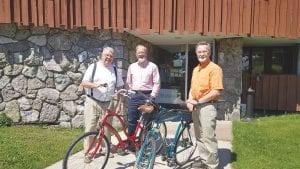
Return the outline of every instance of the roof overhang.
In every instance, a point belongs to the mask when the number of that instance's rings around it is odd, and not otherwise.
[[[242,37],[244,46],[291,46],[300,45],[300,38],[296,39],[281,38],[263,37],[258,37],[238,36],[234,35],[230,36],[223,36],[221,35],[217,36],[213,35],[209,36],[204,36],[198,33],[188,33],[186,32],[182,34],[180,34],[177,32],[164,32],[161,34],[151,32],[150,34],[146,35],[141,34],[137,31],[131,31],[127,33],[129,33],[134,35],[135,36],[145,40],[151,43],[171,52],[176,52],[176,51],[181,49],[178,47],[187,44],[195,44],[200,41],[212,41],[214,40],[227,38]]]

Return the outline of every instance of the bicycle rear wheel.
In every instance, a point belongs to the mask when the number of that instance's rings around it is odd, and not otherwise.
[[[156,148],[155,151],[157,155],[161,150],[163,146],[165,140],[167,136],[167,128],[165,123],[161,123],[159,128],[160,132],[159,131],[158,136],[155,140],[156,144]],[[146,135],[147,135],[147,132],[141,132],[139,138],[139,139],[141,142],[142,144],[144,140]]]
[[[155,136],[153,132],[149,133],[149,131],[138,154],[137,159],[135,163],[134,169],[152,169],[154,165],[155,159],[155,149],[156,145]]]
[[[190,126],[185,126],[181,131],[176,141],[175,146],[175,158],[176,164],[180,166],[183,165],[188,162],[188,161],[191,157],[195,151],[196,147],[196,138],[191,136],[190,130]]]
[[[108,140],[105,135],[100,135],[99,132],[87,132],[75,139],[68,149],[64,158],[63,163],[63,169],[78,169],[76,168],[85,169],[85,168],[92,169],[104,169],[104,168],[107,163],[110,151],[110,148]],[[91,142],[87,151],[88,152],[83,151],[84,140],[88,138],[90,138],[90,142]],[[102,137],[102,139],[99,143],[99,137]],[[96,150],[96,149],[99,145],[98,150]]]

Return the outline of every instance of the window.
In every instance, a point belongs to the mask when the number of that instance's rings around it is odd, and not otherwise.
[[[295,47],[246,47],[248,48],[244,48],[243,53],[242,61],[243,67],[243,73],[260,74],[296,74],[297,62],[297,48]]]

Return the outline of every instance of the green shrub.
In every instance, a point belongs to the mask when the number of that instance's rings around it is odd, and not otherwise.
[[[5,113],[1,113],[0,116],[0,127],[9,126],[11,126],[13,122],[12,119],[11,119],[8,117],[7,116]]]

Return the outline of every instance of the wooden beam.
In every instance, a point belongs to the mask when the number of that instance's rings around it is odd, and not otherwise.
[[[229,0],[223,0],[222,3],[222,19],[221,24],[222,24],[221,28],[221,32],[225,35],[227,34],[227,30],[228,14],[228,3],[227,1]]]
[[[104,27],[102,28],[107,29],[110,27],[110,13],[109,0],[103,0],[103,22],[104,26],[103,24]]]
[[[202,34],[203,33],[203,29],[204,13],[204,6],[203,2],[204,4],[203,0],[196,0],[196,5],[195,3],[196,8],[195,15],[195,31]]]
[[[87,30],[94,30],[94,10],[93,6],[94,8],[93,0],[85,0],[83,1],[82,2],[82,16],[84,19],[82,21],[84,26],[86,26]]]
[[[37,14],[38,16],[37,11],[37,1],[36,0],[32,0],[30,1],[31,5],[30,3],[31,7],[31,12],[30,10],[31,15],[31,19],[30,22],[36,26],[38,25],[38,21]]]
[[[48,24],[49,27],[54,27],[54,1],[46,0],[44,4],[45,12],[45,24]]]
[[[81,27],[82,25],[82,7],[81,0],[75,0],[75,23],[74,23],[77,27]]]
[[[11,23],[11,9],[10,0],[0,0],[0,22],[3,23]]]
[[[160,6],[159,10],[161,11],[159,13],[160,17],[159,15],[160,20],[159,27],[161,35],[162,34],[164,29],[165,19],[165,0],[160,0]]]
[[[243,10],[242,25],[242,33],[248,34],[248,36],[251,32],[251,15],[252,7],[251,3],[252,5],[252,0],[244,0],[243,3]]]
[[[140,8],[138,8],[140,13],[139,15],[138,13],[139,19],[139,25],[141,32],[141,34],[149,34],[150,32],[150,1],[148,0],[141,0],[139,1],[140,3]],[[144,14],[141,14],[142,13]]]
[[[164,30],[168,31],[172,31],[172,18],[173,20],[172,15],[172,4],[173,6],[172,0],[165,0],[165,17]],[[194,0],[190,0],[192,1]]]
[[[45,12],[44,5],[44,1],[42,0],[38,0],[37,2],[38,4],[37,3],[37,8],[38,12],[37,10],[38,16],[37,14],[38,18],[38,26],[43,26],[45,23],[44,16],[45,18],[44,13]]]
[[[125,6],[126,14],[126,19],[125,26],[128,30],[132,30],[132,0],[126,0],[126,8]]]
[[[94,3],[94,9],[95,13],[94,11],[95,19],[94,17],[95,21],[94,19],[95,27],[97,27],[99,29],[100,29],[104,28],[102,26],[102,1],[100,0],[95,0]]]
[[[21,22],[21,7],[20,0],[14,0],[13,3],[14,8],[13,9],[13,16],[14,14],[13,22],[17,23],[19,26]],[[3,11],[3,9],[0,10]]]
[[[153,32],[158,33],[159,33],[160,15],[160,0],[152,0],[152,26]]]
[[[117,28],[119,32],[123,32],[124,28],[125,17],[124,16],[124,0],[117,0]]]
[[[274,36],[275,34],[275,30],[276,16],[275,18],[276,14],[276,0],[269,0],[267,10],[267,30],[266,34],[270,36]]]
[[[111,28],[114,30],[112,31],[116,31],[117,29],[117,10],[116,5],[117,7],[116,0],[110,0],[110,10],[111,16],[110,14]]]
[[[67,0],[61,0],[61,21],[60,25],[65,27],[66,29],[68,26],[68,18],[67,7],[68,3],[67,5]]]
[[[189,33],[193,33],[195,30],[195,10],[196,10],[195,8],[196,4],[195,0],[187,0],[189,1],[185,1],[185,24],[186,22],[185,26],[185,30],[189,32]]]
[[[21,12],[22,10],[21,14],[22,18],[21,16],[22,25],[29,25],[29,11],[28,0],[22,0],[21,3],[21,10],[22,8]]]

